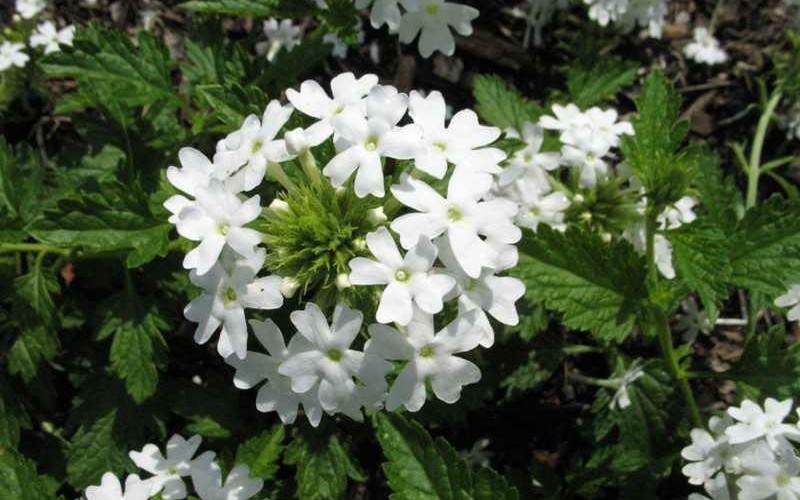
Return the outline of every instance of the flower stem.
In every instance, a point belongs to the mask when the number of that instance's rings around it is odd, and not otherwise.
[[[764,143],[769,126],[776,109],[782,97],[781,91],[776,91],[771,97],[767,103],[763,112],[759,120],[751,149],[747,173],[748,177],[746,200],[746,209],[750,209],[756,205],[759,179],[761,172],[761,161]]]
[[[567,373],[567,378],[574,381],[587,385],[606,388],[614,390],[618,389],[620,384],[618,380],[614,379],[601,379],[585,376],[576,372],[572,371]]]
[[[19,252],[35,252],[40,254],[54,254],[66,257],[72,253],[71,249],[56,247],[51,245],[36,243],[0,243],[0,253]]]
[[[298,157],[299,162],[306,176],[312,184],[319,184],[322,180],[321,174],[317,164],[316,159],[310,149],[305,149]]]
[[[267,166],[267,172],[280,184],[287,190],[294,190],[296,186],[292,180],[288,177],[283,168],[279,163],[269,162]]]

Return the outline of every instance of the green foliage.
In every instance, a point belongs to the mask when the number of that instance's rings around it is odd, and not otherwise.
[[[594,186],[583,189],[579,191],[580,198],[576,197],[565,212],[567,222],[579,225],[583,225],[600,234],[619,234],[642,220],[637,207],[639,194],[624,187],[625,180],[618,177],[600,181]]]
[[[273,480],[279,467],[279,460],[282,452],[285,435],[284,425],[278,424],[241,444],[237,450],[235,463],[249,466],[251,476],[258,477],[267,481]]]
[[[18,399],[19,395],[15,393],[9,382],[8,377],[4,374],[0,373],[0,450],[7,449],[15,449],[18,443],[22,428],[29,428],[31,424],[30,418]]]
[[[189,11],[207,14],[220,14],[240,16],[245,17],[249,16],[256,17],[268,17],[272,16],[281,17],[292,15],[301,15],[313,9],[312,1],[304,0],[192,0],[181,4],[180,7]]]
[[[473,94],[477,103],[477,112],[483,120],[490,124],[504,129],[510,127],[520,131],[525,122],[536,123],[541,116],[545,114],[545,110],[537,104],[524,98],[519,92],[509,87],[504,79],[496,75],[478,75],[473,82]]]
[[[357,463],[353,461],[347,446],[339,438],[337,434],[323,428],[312,430],[301,428],[294,435],[285,453],[285,463],[296,466],[295,478],[297,485],[295,492],[296,498],[304,500],[321,500],[342,498],[347,488],[348,478],[362,483],[366,478]]]
[[[564,343],[562,338],[552,332],[544,332],[536,337],[527,356],[527,360],[516,368],[513,372],[502,380],[501,385],[506,391],[506,397],[511,398],[517,394],[531,391],[539,387],[549,379],[562,363],[564,357],[563,352]]]
[[[800,96],[800,33],[792,30],[786,30],[786,37],[788,47],[784,51],[778,52],[774,58],[777,87],[782,91],[795,97]]]
[[[608,244],[597,235],[573,228],[562,233],[541,225],[536,234],[526,234],[520,244],[520,263],[512,272],[525,282],[529,299],[542,302],[549,308],[563,313],[563,323],[572,328],[590,331],[604,342],[621,342],[632,332],[637,312],[647,295],[645,284],[645,267],[643,258],[639,256],[628,242],[620,240]]]
[[[584,109],[600,104],[606,100],[614,98],[620,90],[632,84],[636,79],[638,68],[635,64],[618,60],[612,60],[587,67],[578,65],[569,67],[567,71],[567,88],[571,102],[575,103],[579,108]]]
[[[789,202],[777,196],[773,196],[762,204],[748,211],[736,229],[729,237],[731,266],[732,270],[731,283],[735,286],[762,292],[774,298],[785,292],[787,285],[796,281],[800,276],[800,205],[795,202]]]
[[[474,500],[487,500],[494,499],[517,500],[518,492],[490,468],[471,468],[443,438],[433,439],[418,423],[406,419],[399,414],[379,413],[375,418],[377,436],[387,460],[384,467],[388,483],[393,492],[391,496],[392,500],[449,500],[453,499]]]
[[[800,344],[794,343],[787,346],[785,329],[783,324],[778,324],[761,334],[752,336],[748,339],[741,357],[729,371],[725,372],[725,377],[737,382],[737,387],[743,398],[750,398],[754,400],[762,400],[767,397],[772,397],[782,399],[790,398],[797,399],[800,395]]]
[[[688,124],[678,120],[681,106],[681,99],[671,84],[661,72],[654,72],[646,80],[640,97],[636,100],[639,116],[633,120],[635,136],[625,136],[621,144],[626,160],[632,171],[641,181],[655,212],[660,213],[663,208],[676,201],[686,193],[691,173],[697,160],[696,153],[691,150],[679,151],[680,146],[688,131]]]
[[[11,449],[0,448],[0,492],[5,498],[17,500],[48,500],[57,498],[55,493],[57,486],[54,481],[38,474],[34,463]]]

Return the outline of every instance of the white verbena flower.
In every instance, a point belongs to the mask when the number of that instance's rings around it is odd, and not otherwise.
[[[192,241],[200,241],[199,245],[185,255],[182,265],[187,269],[193,269],[201,275],[209,271],[217,261],[224,248],[228,247],[244,258],[252,257],[261,241],[261,233],[243,226],[253,221],[261,214],[260,196],[256,195],[244,201],[228,190],[222,182],[214,180],[208,186],[197,191],[194,203],[183,207],[176,217],[176,229],[180,235]]]
[[[303,81],[299,91],[288,89],[286,95],[291,104],[299,111],[318,120],[315,124],[308,128],[305,132],[314,140],[309,141],[312,146],[320,143],[329,137],[334,131],[332,122],[345,111],[351,109],[359,111],[363,117],[366,113],[366,97],[369,93],[378,83],[378,77],[373,74],[368,74],[356,79],[352,73],[343,73],[338,75],[331,80],[331,87],[332,97],[330,97],[318,83],[312,80]]]
[[[47,4],[46,0],[16,0],[15,6],[18,14],[24,19],[31,19],[37,15],[46,8]]]
[[[385,375],[394,368],[390,363],[373,355],[350,349],[350,345],[358,334],[363,320],[363,314],[341,304],[337,305],[330,326],[320,308],[312,303],[307,303],[305,310],[292,312],[290,318],[301,337],[297,349],[277,368],[280,373],[291,378],[291,388],[298,393],[304,393],[318,386],[318,395],[321,406],[328,414],[343,413],[356,420],[362,420],[361,404],[373,405],[379,402],[385,392],[386,386]],[[357,378],[362,385],[357,385],[353,378]]]
[[[222,470],[218,463],[214,460],[215,454],[209,451],[198,457],[194,462],[191,469],[191,477],[197,494],[201,500],[246,500],[253,497],[263,489],[263,480],[251,478],[249,468],[245,465],[241,464],[233,467],[223,483]]]
[[[693,222],[697,217],[693,210],[699,202],[693,197],[689,196],[685,196],[666,209],[658,216],[657,221],[661,230],[675,229],[683,225]]]
[[[407,325],[412,318],[414,304],[427,313],[436,314],[442,310],[444,296],[454,288],[456,282],[452,277],[440,274],[432,274],[432,268],[439,252],[427,237],[421,235],[416,245],[409,250],[404,258],[400,253],[391,234],[384,226],[375,231],[366,235],[367,246],[377,261],[359,257],[352,259],[349,264],[352,269],[348,279],[352,285],[385,285],[375,319],[381,323],[397,322],[401,325]]]
[[[698,63],[710,65],[720,64],[726,62],[728,58],[727,54],[720,46],[719,42],[707,28],[703,27],[695,27],[693,35],[693,41],[686,45],[684,49],[684,55]]]
[[[739,498],[743,500],[755,500],[773,498],[780,500],[795,500],[800,499],[800,459],[794,455],[794,449],[789,453],[775,455],[774,460],[759,460],[757,474],[746,474],[739,478],[736,483],[740,490]]]
[[[55,25],[50,21],[45,21],[38,25],[35,32],[30,37],[29,42],[32,47],[44,47],[44,53],[49,54],[60,50],[60,45],[72,46],[75,31],[75,27],[71,25],[61,29],[57,30]]]
[[[630,406],[631,402],[628,390],[631,385],[638,379],[645,374],[644,369],[634,361],[618,381],[619,382],[619,386],[615,392],[609,405],[610,410],[618,409],[622,410]]]
[[[112,472],[107,472],[101,477],[101,482],[99,486],[90,486],[86,489],[85,494],[87,500],[146,500],[157,493],[159,489],[155,489],[152,481],[148,480],[141,480],[138,475],[130,475],[126,478],[124,490],[118,478]]]
[[[266,55],[267,60],[272,62],[282,47],[289,53],[300,43],[302,32],[301,27],[294,25],[292,19],[284,19],[280,21],[273,18],[269,18],[263,22],[263,31],[268,40],[265,42],[261,42],[256,45],[256,50],[259,55]]]
[[[498,128],[481,125],[476,114],[470,110],[463,110],[456,113],[445,128],[447,108],[442,94],[436,90],[425,96],[416,91],[412,91],[409,100],[409,115],[417,125],[421,127],[423,134],[421,144],[415,156],[415,167],[437,178],[443,178],[447,171],[448,162],[455,164],[457,171],[476,172],[487,174],[495,174],[501,171],[499,164],[506,158],[505,153],[497,148],[485,148],[500,137],[501,132]]]
[[[331,32],[327,32],[323,37],[322,41],[333,46],[331,50],[331,55],[336,58],[345,59],[347,56],[349,48],[348,44],[341,41],[337,33]],[[365,36],[360,18],[355,25],[356,33],[356,40],[358,47],[364,43]]]
[[[452,177],[449,183],[447,197],[443,197],[427,184],[404,174],[397,185],[391,187],[392,193],[399,201],[418,212],[400,216],[391,223],[391,228],[399,234],[402,246],[407,249],[416,244],[422,234],[432,239],[444,234],[459,264],[470,277],[478,278],[483,267],[493,268],[497,266],[498,251],[480,236],[505,245],[515,243],[521,238],[521,230],[511,222],[518,209],[514,202],[500,198],[486,201],[480,201],[489,191],[491,184],[478,182],[467,177]]]
[[[784,419],[790,414],[793,403],[791,399],[780,401],[770,398],[766,398],[763,409],[757,404],[748,400],[743,401],[740,407],[728,407],[728,414],[738,422],[725,429],[725,433],[730,443],[735,444],[744,443],[764,437],[771,448],[776,451],[787,439],[800,442],[800,429],[797,425],[785,424]]]
[[[427,397],[427,383],[437,398],[449,404],[454,403],[460,398],[462,387],[479,381],[481,376],[479,368],[471,362],[453,355],[472,350],[478,346],[483,335],[481,329],[475,327],[477,311],[470,311],[459,317],[439,332],[435,334],[433,316],[416,309],[413,321],[401,332],[387,326],[375,324],[369,327],[370,339],[365,346],[366,352],[383,358],[408,362],[398,376],[391,388],[385,406],[391,411],[403,405],[411,412],[419,411]]]
[[[364,9],[371,5],[370,16],[370,21],[373,28],[379,28],[385,23],[392,32],[396,31],[400,24],[402,15],[398,4],[398,0],[355,0],[355,7],[358,9]]]
[[[268,163],[278,163],[290,159],[291,155],[287,151],[285,139],[274,139],[278,132],[288,121],[294,109],[291,105],[282,106],[278,100],[272,100],[266,108],[261,120],[255,115],[248,115],[240,129],[230,134],[218,143],[217,150],[214,160],[215,164],[230,165],[238,169],[232,176],[229,182],[229,190],[238,191],[250,191],[261,184],[266,174]]]
[[[360,112],[354,109],[341,113],[341,120],[334,121],[334,128],[338,135],[336,142],[337,155],[331,159],[323,169],[323,174],[329,177],[335,187],[342,186],[355,171],[354,189],[357,197],[364,197],[370,194],[382,198],[385,194],[382,157],[398,159],[409,159],[414,157],[420,136],[419,128],[415,125],[396,126],[407,110],[407,96],[398,92],[393,86],[377,86],[372,89],[366,101],[367,109],[367,117],[362,116]]]
[[[681,450],[681,456],[691,462],[682,468],[682,473],[689,478],[689,484],[703,485],[713,477],[723,466],[723,452],[728,450],[729,446],[725,438],[717,439],[704,429],[695,428],[690,431],[691,444]]]
[[[544,139],[544,131],[542,126],[526,122],[519,133],[512,129],[506,131],[507,137],[518,138],[525,142],[525,147],[514,154],[507,166],[498,176],[498,182],[500,186],[505,186],[517,180],[523,180],[528,184],[534,186],[540,191],[545,192],[550,190],[550,183],[547,172],[555,170],[559,168],[561,161],[559,153],[555,152],[540,152]]]
[[[195,435],[188,440],[185,440],[182,436],[175,434],[168,440],[166,448],[166,458],[155,444],[146,444],[141,451],[129,451],[130,458],[137,466],[153,475],[149,480],[155,484],[159,489],[163,488],[160,493],[164,500],[182,499],[186,498],[187,492],[182,477],[190,475],[192,458],[201,444],[202,437]]]
[[[566,229],[565,212],[571,204],[569,198],[562,191],[544,192],[529,188],[530,184],[518,180],[513,186],[517,194],[516,200],[519,205],[519,212],[514,221],[519,225],[536,231],[540,224],[545,224],[557,230],[562,231]]]
[[[188,320],[198,323],[194,338],[197,343],[202,344],[208,341],[221,325],[222,328],[217,347],[219,353],[225,358],[234,353],[240,358],[246,357],[247,335],[244,308],[268,310],[281,308],[284,298],[281,293],[282,279],[276,276],[255,278],[265,262],[265,249],[260,249],[249,259],[235,259],[228,253],[205,274],[200,275],[195,271],[190,272],[190,281],[203,289],[204,293],[190,302],[183,311]]]
[[[25,46],[23,44],[19,43],[4,41],[0,46],[0,72],[4,71],[14,66],[21,68],[25,67],[30,58],[24,51]]]
[[[787,314],[787,319],[790,321],[796,321],[800,320],[800,284],[794,284],[789,289],[787,293],[775,299],[774,304],[779,307],[786,307],[790,308]]]
[[[407,12],[402,16],[398,29],[400,41],[409,45],[420,33],[418,47],[423,58],[429,58],[435,51],[439,51],[448,56],[453,54],[455,50],[455,40],[450,30],[451,26],[459,35],[468,36],[472,34],[473,30],[471,22],[478,17],[479,11],[472,7],[443,0],[399,0]]]
[[[241,359],[233,355],[226,358],[226,362],[235,368],[234,385],[240,389],[250,389],[265,381],[258,390],[256,398],[256,408],[261,412],[276,411],[284,424],[292,424],[296,420],[299,403],[303,404],[305,414],[312,426],[317,427],[323,414],[316,391],[298,394],[291,389],[291,379],[277,372],[280,364],[287,359],[291,352],[298,350],[291,344],[297,342],[303,337],[295,336],[287,349],[282,333],[272,320],[265,321],[250,320],[250,324],[255,335],[268,354],[248,350],[246,358]]]

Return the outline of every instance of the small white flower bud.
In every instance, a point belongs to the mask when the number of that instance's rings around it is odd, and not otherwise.
[[[283,277],[281,284],[280,291],[283,296],[287,298],[292,298],[296,293],[300,286],[300,283],[296,279],[289,277]]]
[[[377,226],[382,224],[388,220],[382,207],[378,207],[367,211],[367,217],[368,221]]]
[[[601,234],[601,238],[604,242],[608,243],[612,240],[612,236],[610,233],[606,232],[605,232]]]
[[[343,290],[352,286],[349,279],[349,275],[345,273],[340,273],[336,279],[336,286],[338,290]]]
[[[359,238],[353,241],[353,247],[358,251],[363,251],[367,249],[366,240],[363,238]]]
[[[288,203],[283,200],[276,198],[270,204],[268,208],[274,212],[288,212],[290,208],[289,207]]]
[[[287,151],[291,154],[296,156],[301,154],[309,149],[309,143],[304,130],[300,128],[297,128],[286,133],[284,136]]]
[[[202,378],[198,375],[194,375],[191,380],[195,385],[202,385],[203,383],[203,382]]]
[[[577,203],[583,203],[585,200],[584,196],[580,194],[576,194],[574,198],[574,202]]]

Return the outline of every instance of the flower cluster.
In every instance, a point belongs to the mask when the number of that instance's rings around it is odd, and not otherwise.
[[[61,45],[71,46],[74,37],[75,27],[70,25],[59,30],[53,22],[47,20],[40,23],[30,37],[28,42],[31,48],[42,48],[44,55],[59,51]],[[25,44],[7,40],[0,43],[0,73],[13,67],[24,68],[31,58],[25,51]],[[31,20],[35,18],[46,8],[46,0],[16,0],[15,8],[20,19]]]
[[[187,497],[187,488],[183,478],[191,478],[195,495],[201,500],[246,500],[255,496],[263,487],[263,480],[251,478],[249,468],[245,465],[235,465],[224,480],[221,466],[215,461],[215,452],[207,451],[194,457],[201,443],[201,437],[196,435],[187,440],[177,434],[168,439],[165,456],[155,444],[147,444],[139,451],[132,451],[128,454],[135,465],[152,476],[142,480],[137,474],[130,475],[125,479],[124,488],[119,479],[110,471],[102,476],[100,485],[88,487],[85,492],[85,500],[144,500],[152,498],[159,498],[165,500],[179,500]]]
[[[709,431],[702,429],[692,429],[691,434],[692,443],[683,449],[681,455],[689,462],[682,470],[691,484],[702,486],[712,500],[754,500],[770,498],[787,499],[800,499],[800,459],[791,441],[800,442],[800,428],[797,423],[791,424],[784,422],[791,411],[793,404],[792,400],[778,401],[767,397],[763,408],[750,400],[743,401],[740,407],[731,407],[723,417],[712,417],[709,422]],[[689,498],[697,500],[709,498],[698,494],[694,494]]]
[[[666,16],[669,10],[667,0],[583,0],[589,7],[589,17],[602,26],[606,26],[612,23],[618,25],[624,30],[629,31],[639,26],[647,29],[650,36],[656,38],[661,38]]]
[[[356,0],[355,4],[358,9],[370,8],[370,21],[374,29],[386,24],[392,33],[398,33],[400,42],[410,44],[419,36],[418,49],[423,58],[427,58],[437,51],[450,56],[455,52],[455,40],[450,28],[464,37],[472,34],[472,21],[478,17],[479,11],[472,7],[443,0]]]
[[[695,27],[693,34],[693,41],[688,44],[684,47],[684,55],[698,63],[710,65],[720,64],[727,61],[728,56],[724,49],[722,49],[719,42],[707,28],[703,27]]]
[[[440,92],[403,94],[390,86],[379,85],[377,76],[344,73],[331,80],[331,94],[313,80],[285,92],[290,104],[271,101],[262,118],[248,116],[241,128],[219,141],[212,160],[190,147],[179,151],[180,166],[167,169],[167,178],[180,192],[164,202],[181,237],[200,243],[183,260],[192,282],[204,291],[185,308],[185,317],[198,324],[194,339],[202,345],[220,330],[217,350],[236,371],[233,384],[245,390],[260,385],[256,407],[262,411],[276,411],[285,423],[294,422],[301,404],[309,421],[317,426],[323,413],[362,418],[362,409],[405,407],[416,412],[431,393],[449,404],[459,399],[462,387],[480,379],[479,367],[457,354],[494,344],[493,320],[510,326],[519,322],[515,305],[526,289],[520,280],[500,274],[516,265],[521,230],[515,223],[520,205],[501,193],[513,183],[527,200],[528,174],[523,170],[500,187],[506,153],[491,146],[503,132],[481,124],[473,110],[457,111],[448,122],[446,102]],[[272,320],[248,322],[264,351],[248,351],[247,309],[274,310],[298,292],[305,307],[290,314],[294,334],[288,342]],[[263,209],[257,190],[265,180],[278,182],[284,190]],[[296,109],[306,127],[283,130]],[[395,169],[386,202],[386,169]],[[364,311],[374,315],[375,323],[363,329]],[[531,151],[539,163],[549,156]],[[438,328],[436,318],[451,319]],[[358,350],[359,333],[366,340]],[[263,268],[275,272],[260,277]],[[327,156],[322,170],[316,163]]]

